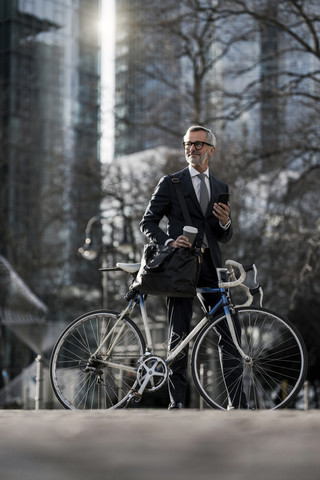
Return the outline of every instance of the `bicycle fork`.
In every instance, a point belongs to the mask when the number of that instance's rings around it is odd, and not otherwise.
[[[229,308],[225,308],[225,313],[227,320],[228,327],[230,331],[233,342],[239,353],[244,360],[246,364],[251,364],[253,359],[249,356],[245,354],[240,345],[236,334],[234,324]]]

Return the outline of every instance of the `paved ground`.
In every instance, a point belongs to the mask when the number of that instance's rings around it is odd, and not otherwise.
[[[238,480],[320,480],[320,410],[306,411],[247,412],[239,411],[225,412],[213,410],[198,411],[194,410],[175,411],[157,410],[123,410],[107,412],[73,412],[61,410],[20,411],[16,410],[0,410],[0,480],[145,480],[201,480],[205,479]]]

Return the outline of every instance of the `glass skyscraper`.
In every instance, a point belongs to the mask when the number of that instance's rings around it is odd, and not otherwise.
[[[181,113],[181,105],[176,100],[176,89],[172,90],[168,85],[177,85],[181,75],[181,62],[174,59],[175,49],[175,41],[170,40],[169,46],[164,40],[164,35],[161,29],[157,31],[146,27],[148,20],[155,21],[154,2],[139,0],[116,0],[115,69],[115,156],[124,155],[164,145],[163,137],[165,132],[165,142],[167,146],[176,146],[177,142],[175,135],[171,135],[169,125],[175,125],[175,132],[184,131],[184,124]],[[163,9],[171,0],[162,0],[161,5]]]
[[[100,169],[99,148],[100,126],[100,0],[0,0],[0,224],[0,254],[4,256],[27,284],[49,307],[49,315],[54,320],[59,319],[72,320],[67,316],[68,306],[74,315],[81,309],[80,300],[85,298],[80,288],[97,292],[100,280],[98,269],[88,265],[76,253],[83,241],[84,229],[89,218],[100,213]]]
[[[17,263],[21,274],[25,268],[29,271],[35,257],[45,257],[50,249],[54,252],[58,251],[64,266],[63,283],[74,282],[75,271],[72,259],[88,218],[97,213],[99,204],[99,123],[100,101],[100,45],[99,30],[100,0],[3,0],[0,5],[0,36],[1,126],[2,145],[1,165],[1,250],[15,266]],[[41,262],[37,261],[37,278],[48,279],[47,273],[42,270]],[[62,273],[59,264],[55,275],[61,277]],[[32,276],[28,278],[34,287]]]

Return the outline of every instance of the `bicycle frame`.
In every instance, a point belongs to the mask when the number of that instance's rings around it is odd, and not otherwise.
[[[249,300],[242,306],[251,304],[253,298],[248,287],[242,284],[247,274],[242,266],[231,260],[226,261],[228,268],[216,268],[219,288],[202,287],[197,289],[197,297],[205,314],[201,321],[195,326],[185,339],[180,342],[168,355],[165,362],[169,366],[191,340],[195,337],[214,315],[220,307],[223,307],[232,339],[239,353],[248,364],[251,359],[243,351],[240,346],[236,335],[231,313],[229,308],[234,308],[230,300],[228,289],[234,286],[239,286],[244,289]],[[121,313],[114,327],[115,328],[127,314],[129,317],[138,303],[139,304],[144,330],[146,342],[146,353],[153,352],[153,344],[145,302],[145,295],[138,292],[130,301],[127,306]],[[220,293],[221,298],[211,310],[207,311],[201,297],[202,293]],[[122,333],[122,326],[107,351],[106,358],[112,351]],[[105,344],[112,333],[113,332],[109,332],[97,349],[92,355],[91,359],[95,358]],[[237,280],[234,275],[233,266],[240,268],[241,274]],[[231,281],[223,282],[221,276],[225,273],[229,273]],[[111,364],[108,360],[104,361],[100,360],[103,364],[107,365]],[[125,369],[132,370],[127,365]],[[256,274],[255,266],[253,266]]]
[[[195,326],[185,339],[180,342],[168,355],[165,362],[168,366],[174,361],[177,356],[202,329],[221,307],[223,307],[227,320],[232,339],[239,353],[246,362],[250,362],[250,358],[245,354],[241,348],[237,339],[230,309],[231,306],[229,296],[221,279],[221,273],[228,271],[222,268],[217,270],[220,288],[201,287],[197,289],[197,297],[205,314],[201,321]],[[127,306],[121,313],[114,327],[120,323],[123,317],[132,313],[138,303],[139,304],[144,330],[146,341],[146,352],[153,352],[153,346],[152,337],[145,302],[145,295],[141,293],[137,293],[137,295],[131,300]],[[207,311],[201,297],[202,293],[220,293],[221,299],[214,305],[210,311]],[[107,341],[112,332],[109,332],[92,356],[93,359],[96,356]],[[108,350],[107,355],[111,352],[118,339],[121,335],[122,331],[121,327],[118,333]],[[108,360],[101,363],[109,364]],[[229,286],[230,282],[226,285]]]
[[[165,361],[167,365],[171,364],[177,356],[209,321],[219,309],[219,308],[223,306],[226,316],[233,341],[241,356],[246,360],[248,360],[248,358],[240,347],[235,331],[229,306],[228,296],[225,288],[212,288],[204,287],[197,289],[197,296],[204,311],[205,315],[202,319],[192,330],[185,339],[178,344],[169,354]],[[145,303],[144,295],[139,292],[138,297],[139,301],[133,299],[125,310],[126,313],[133,310],[136,304],[139,303],[147,344],[146,349],[148,352],[153,350],[152,338]],[[201,297],[201,293],[221,293],[221,298],[210,311],[207,312]],[[121,315],[120,320],[125,315]]]

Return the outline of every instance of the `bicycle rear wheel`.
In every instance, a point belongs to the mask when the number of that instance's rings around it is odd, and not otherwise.
[[[241,331],[239,335],[241,348],[250,359],[246,361],[239,355],[231,339],[229,351],[235,351],[227,359],[224,353],[224,375],[221,364],[222,352],[218,349],[219,336],[218,332],[226,322],[226,318],[224,314],[213,319],[199,334],[194,345],[192,355],[192,373],[195,384],[200,394],[209,406],[227,410],[231,405],[236,408],[265,409],[278,409],[287,406],[297,395],[305,378],[307,367],[307,355],[303,340],[295,327],[286,319],[268,310],[251,307],[237,309],[237,321]],[[245,398],[247,403],[239,402]]]
[[[119,313],[103,310],[90,312],[78,318],[66,328],[58,340],[53,350],[50,363],[50,375],[53,389],[60,403],[67,409],[114,409],[125,405],[128,395],[136,383],[137,361],[145,350],[145,341],[139,329],[131,319],[126,317],[119,321]]]

